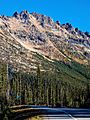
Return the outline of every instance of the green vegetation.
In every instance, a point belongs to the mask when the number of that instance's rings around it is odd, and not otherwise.
[[[0,96],[5,97],[6,97],[7,100],[9,105],[29,104],[40,105],[49,105],[59,107],[64,107],[62,106],[71,107],[89,107],[90,105],[90,67],[79,64],[75,62],[66,63],[58,61],[54,61],[52,62],[47,60],[41,56],[37,54],[37,60],[39,59],[41,63],[37,65],[37,68],[36,73],[25,73],[18,71],[20,72],[13,72],[11,68],[9,66],[7,70],[7,65],[3,64],[0,64]],[[42,71],[43,68],[46,71]]]
[[[0,120],[10,120],[11,116],[10,117],[11,113],[11,112],[8,106],[7,99],[3,97],[0,97]]]

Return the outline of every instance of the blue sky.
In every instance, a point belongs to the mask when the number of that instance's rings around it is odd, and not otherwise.
[[[36,12],[52,17],[54,21],[59,20],[62,24],[67,22],[71,23],[74,27],[77,27],[83,31],[89,31],[90,33],[90,0],[0,0],[0,15],[6,15],[10,16],[16,11],[21,12],[23,10],[27,10],[31,13],[32,12]]]

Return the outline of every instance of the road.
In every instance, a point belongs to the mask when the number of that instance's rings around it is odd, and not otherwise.
[[[90,109],[76,109],[72,108],[74,109],[70,108],[38,108],[41,109],[43,111],[44,111],[42,115],[40,115],[38,116],[43,119],[40,120],[90,120]]]

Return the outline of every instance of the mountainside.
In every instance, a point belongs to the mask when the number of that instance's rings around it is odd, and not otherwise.
[[[56,61],[60,61],[66,63],[64,64],[69,64],[74,61],[81,64],[86,65],[86,66],[90,64],[90,34],[87,32],[84,33],[77,28],[74,28],[71,24],[67,23],[62,25],[59,21],[54,22],[51,18],[37,13],[29,13],[25,10],[20,13],[15,12],[12,17],[2,16],[0,16],[0,61],[4,61],[3,62],[12,64],[15,68],[15,69],[20,70],[27,71],[29,72],[36,69],[38,63],[40,66],[42,71],[45,70],[45,67],[43,65],[44,60],[50,62],[50,64],[52,64]],[[51,70],[52,66],[46,69],[49,69],[47,70]],[[42,57],[43,59],[43,60],[41,59]]]
[[[78,28],[74,28],[70,23],[62,24],[58,21],[54,22],[51,18],[37,13],[31,13],[31,14],[26,11],[23,11],[20,13],[15,12],[12,17],[0,16],[0,95],[3,101],[3,96],[11,106],[16,105],[27,104],[52,106],[61,107],[85,107],[90,108],[90,34],[87,32],[81,32]]]

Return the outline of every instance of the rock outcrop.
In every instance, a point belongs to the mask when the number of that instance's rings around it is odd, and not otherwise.
[[[8,62],[9,63],[13,64],[15,68],[26,70],[30,71],[36,69],[36,64],[39,63],[40,65],[41,61],[38,59],[37,61],[37,54],[41,55],[42,56],[49,61],[52,61],[57,60],[65,62],[69,62],[73,60],[81,64],[89,64],[90,58],[90,34],[87,32],[84,33],[77,28],[75,28],[70,24],[69,23],[61,25],[59,21],[54,22],[50,17],[36,13],[32,13],[30,14],[27,10],[20,12],[22,13],[15,12],[12,17],[2,16],[0,16],[0,61]]]

